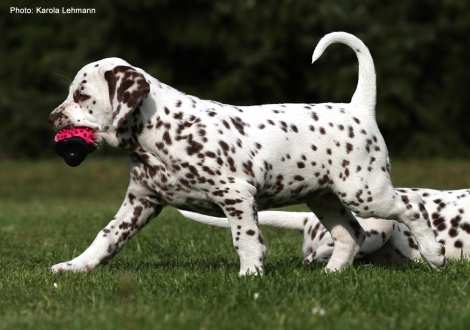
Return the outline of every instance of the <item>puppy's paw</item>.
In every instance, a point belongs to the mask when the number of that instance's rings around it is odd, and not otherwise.
[[[445,256],[445,248],[442,244],[438,243],[437,242],[438,245],[433,249],[429,249],[424,251],[420,251],[423,257],[427,262],[431,268],[437,271],[439,271],[445,269],[447,264],[447,260]],[[431,250],[431,252],[428,251]]]
[[[54,273],[77,272],[86,272],[91,270],[96,267],[94,266],[86,263],[82,263],[72,260],[72,261],[60,263],[55,265],[51,267],[51,271]]]

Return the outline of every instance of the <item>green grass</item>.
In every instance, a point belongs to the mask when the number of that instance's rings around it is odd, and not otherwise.
[[[402,267],[388,266],[374,267],[358,264],[339,274],[323,274],[321,263],[303,266],[301,262],[301,235],[297,232],[264,227],[263,231],[268,247],[266,274],[263,278],[237,277],[239,262],[231,243],[230,231],[201,225],[184,219],[174,209],[168,208],[136,237],[107,265],[85,274],[54,275],[48,270],[53,264],[69,260],[82,252],[119,209],[128,182],[125,161],[120,159],[101,159],[90,157],[79,168],[70,168],[58,159],[36,163],[4,162],[0,164],[0,329],[316,329],[468,329],[470,325],[470,262],[450,262],[448,269],[440,273],[432,272],[426,264],[409,263]],[[393,162],[393,178],[396,186],[453,189],[470,187],[470,162],[442,161],[414,162]],[[301,205],[289,209],[306,210]]]

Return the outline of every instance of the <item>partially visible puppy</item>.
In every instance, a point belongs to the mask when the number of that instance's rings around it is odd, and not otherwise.
[[[421,196],[429,213],[432,226],[438,242],[445,246],[447,258],[456,260],[463,259],[470,260],[470,189],[445,191],[415,188],[411,189],[405,188],[396,189],[399,194],[408,193],[412,190]],[[366,238],[356,259],[361,258],[365,261],[373,263],[391,262],[401,264],[405,259],[422,260],[415,240],[406,226],[400,222],[373,218],[364,219],[357,217],[360,224],[366,233]],[[334,242],[330,234],[313,213],[307,212],[264,211],[259,213],[259,224],[282,228],[302,230],[304,236],[303,249],[304,263],[309,263],[313,260],[323,262],[328,261],[333,252]],[[228,220],[224,218],[211,217],[191,212],[178,210],[182,215],[189,219],[206,224],[219,227],[229,228]]]

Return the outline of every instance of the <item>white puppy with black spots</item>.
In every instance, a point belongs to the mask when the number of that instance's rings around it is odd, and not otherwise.
[[[338,271],[351,264],[359,251],[366,236],[351,211],[363,217],[377,217],[397,220],[406,224],[415,238],[422,256],[433,269],[442,269],[446,263],[442,247],[435,239],[426,210],[419,195],[413,192],[400,196],[393,188],[389,174],[390,168],[386,146],[375,120],[376,82],[373,61],[368,49],[357,37],[339,31],[322,37],[314,52],[312,60],[317,60],[330,43],[343,43],[355,50],[359,63],[358,85],[350,103],[300,104],[275,104],[238,107],[190,96],[162,83],[145,72],[118,58],[110,58],[86,65],[76,75],[66,100],[50,114],[49,120],[57,131],[67,127],[86,127],[94,130],[96,140],[90,149],[94,150],[104,143],[127,150],[130,182],[123,204],[115,216],[82,254],[70,261],[52,266],[54,272],[90,270],[112,258],[128,241],[166,206],[212,215],[225,215],[229,220],[234,246],[240,258],[240,274],[262,274],[266,250],[258,220],[258,210],[300,203],[306,203],[332,235],[336,245],[325,270]]]
[[[461,259],[470,260],[470,189],[461,190],[443,191],[419,188],[402,188],[396,189],[399,194],[407,194],[412,191],[418,193],[422,198],[431,218],[431,224],[437,239],[445,248],[447,259],[459,260]],[[401,264],[405,259],[416,260],[422,260],[415,240],[408,229],[403,223],[375,218],[366,219],[358,217],[358,221],[366,233],[365,241],[356,257],[374,263],[391,262]],[[259,213],[259,224],[283,228],[302,230],[304,239],[303,246],[304,263],[309,263],[313,260],[321,262],[328,261],[333,253],[334,241],[329,233],[314,214],[307,212],[264,211]],[[179,211],[187,218],[202,223],[214,226],[228,228],[230,224],[226,218],[218,218],[187,211]]]

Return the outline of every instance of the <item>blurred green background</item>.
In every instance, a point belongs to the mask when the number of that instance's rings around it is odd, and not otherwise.
[[[353,52],[344,45],[332,45],[318,62],[311,66],[310,59],[318,40],[326,33],[342,30],[355,34],[367,44],[375,61],[378,83],[377,121],[394,158],[470,158],[469,106],[470,102],[470,2],[466,0],[357,1],[353,0],[287,0],[267,1],[245,0],[148,0],[56,1],[48,0],[34,1],[4,0],[0,6],[0,154],[3,159],[31,159],[53,157],[53,132],[47,121],[48,114],[66,98],[69,86],[76,72],[87,63],[106,57],[116,56],[144,69],[159,80],[187,93],[228,103],[242,105],[285,102],[349,102],[357,82],[357,61]],[[35,14],[37,6],[45,8],[58,7],[95,8],[96,14]],[[32,7],[33,14],[10,14],[10,7]]]

